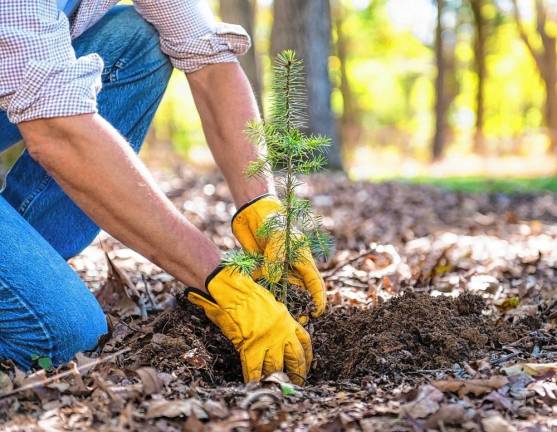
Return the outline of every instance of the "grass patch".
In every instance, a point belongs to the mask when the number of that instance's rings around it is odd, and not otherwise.
[[[422,177],[393,179],[392,180],[410,183],[427,184],[443,187],[448,189],[469,192],[495,192],[508,193],[531,192],[540,192],[544,191],[557,192],[557,175],[550,177],[522,178],[499,178],[477,177],[454,177],[440,178]]]

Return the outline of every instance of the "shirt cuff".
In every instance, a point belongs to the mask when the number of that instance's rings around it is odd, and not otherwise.
[[[101,75],[103,68],[103,60],[96,54],[91,54],[75,60],[61,64],[56,64],[46,61],[33,61],[29,63],[22,82],[16,93],[12,96],[6,109],[9,122],[18,123],[38,119],[77,115],[97,112],[96,97],[101,88]]]
[[[177,42],[173,42],[165,39],[161,40],[161,48],[170,58],[173,65],[186,73],[190,73],[198,70],[209,64],[237,62],[237,56],[245,54],[251,46],[251,41],[249,36],[245,30],[239,25],[224,23],[217,23],[214,31],[199,37],[185,40]]]

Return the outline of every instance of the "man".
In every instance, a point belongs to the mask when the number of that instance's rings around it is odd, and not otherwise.
[[[270,372],[286,369],[294,381],[302,384],[312,360],[310,336],[267,291],[248,277],[221,267],[218,248],[171,205],[132,150],[139,150],[174,67],[185,72],[200,115],[207,140],[239,209],[233,221],[233,231],[243,247],[263,251],[269,244],[254,234],[263,221],[278,209],[271,179],[247,179],[243,174],[248,163],[257,157],[257,151],[243,136],[246,122],[259,116],[252,91],[235,57],[249,49],[249,38],[242,28],[216,22],[203,0],[134,0],[134,6],[113,6],[119,0],[1,0],[0,11],[0,152],[23,138],[27,148],[8,175],[0,201],[0,359],[12,359],[19,367],[30,368],[33,355],[50,357],[56,365],[68,361],[77,351],[94,349],[108,326],[99,304],[65,261],[85,248],[96,236],[99,226],[186,284],[190,301],[202,307],[209,318],[218,325],[239,351],[246,381],[257,380]],[[315,316],[325,308],[324,284],[312,260],[306,261],[295,268],[316,304]]]

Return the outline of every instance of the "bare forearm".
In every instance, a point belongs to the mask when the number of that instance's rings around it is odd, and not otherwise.
[[[31,154],[54,178],[64,190],[97,224],[127,245],[154,262],[186,284],[202,288],[204,279],[220,260],[217,247],[182,216],[158,188],[147,170],[122,137],[105,121],[98,115],[84,115],[74,117],[43,120],[21,123],[19,127]]]
[[[187,76],[202,122],[206,138],[217,163],[223,174],[231,190],[235,203],[239,206],[252,199],[265,193],[273,192],[272,176],[252,178],[246,178],[245,170],[251,161],[257,160],[260,150],[247,139],[244,131],[249,121],[260,118],[256,102],[250,84],[239,64],[228,63],[208,66]]]

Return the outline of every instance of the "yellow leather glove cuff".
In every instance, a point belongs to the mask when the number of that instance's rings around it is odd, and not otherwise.
[[[268,238],[261,238],[256,235],[258,229],[268,217],[280,211],[282,207],[281,203],[274,195],[262,195],[239,208],[232,220],[232,231],[244,249],[250,252],[258,252],[263,254],[270,263],[280,261],[281,245],[284,238],[280,233]],[[324,282],[318,270],[310,250],[307,248],[302,251],[300,259],[292,265],[296,274],[292,275],[294,280],[298,279],[302,288],[306,289],[310,293],[316,310],[311,314],[316,317],[321,315],[326,307],[326,295]],[[262,270],[265,277],[269,279],[264,266]]]
[[[276,301],[270,292],[256,283],[249,277],[229,268],[218,267],[207,279],[206,286],[209,295],[199,290],[191,288],[187,289],[187,297],[193,303],[203,308],[208,318],[220,328],[223,333],[233,344],[240,355],[245,382],[256,381],[274,372],[286,370],[293,382],[302,385],[312,362],[312,350],[310,336],[301,325],[292,318],[284,305]]]

